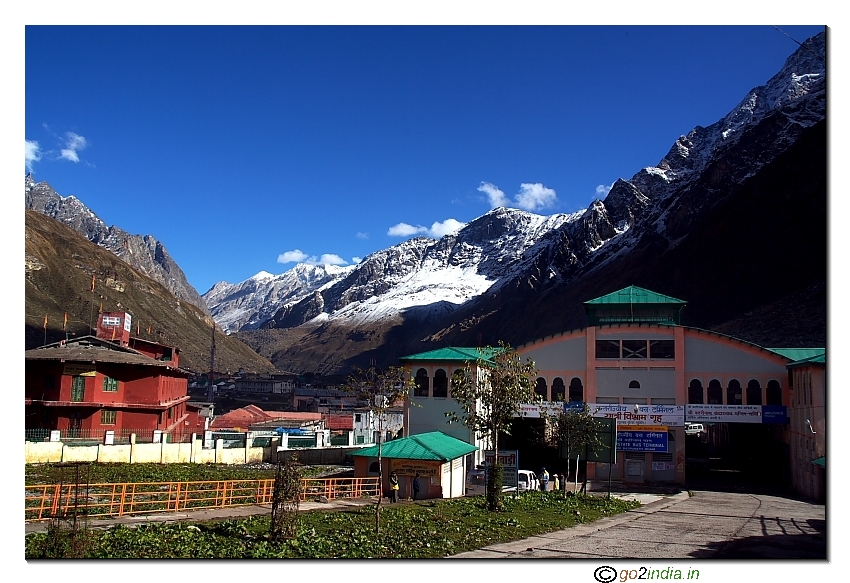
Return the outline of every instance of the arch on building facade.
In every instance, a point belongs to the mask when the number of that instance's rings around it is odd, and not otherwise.
[[[433,397],[437,397],[446,398],[448,395],[448,380],[446,371],[441,368],[435,371],[432,384],[433,392]]]
[[[567,395],[563,379],[561,377],[557,377],[553,379],[551,390],[552,396],[552,401],[558,401],[562,402],[566,400],[566,395]]]
[[[541,396],[543,400],[548,400],[548,389],[546,379],[542,377],[538,377],[536,381],[535,393]]]
[[[743,404],[743,398],[741,384],[736,378],[729,381],[727,389],[727,405],[739,405]]]
[[[699,379],[691,379],[688,389],[688,404],[704,404],[703,389],[703,385]]]
[[[723,396],[722,385],[718,379],[712,379],[709,383],[707,390],[707,404],[723,404]]]
[[[429,396],[429,382],[428,373],[425,368],[419,368],[416,373],[415,382],[414,396],[419,397],[425,397]]]
[[[636,380],[632,380],[629,384],[629,389],[640,389],[640,383]]]
[[[766,389],[766,405],[782,405],[782,393],[780,383],[776,380],[769,380]]]
[[[762,393],[760,383],[755,379],[748,380],[746,395],[746,405],[762,405]]]
[[[569,401],[584,401],[584,392],[582,382],[579,377],[572,377],[569,388],[569,396],[568,394]]]

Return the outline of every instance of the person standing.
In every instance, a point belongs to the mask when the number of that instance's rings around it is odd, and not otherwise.
[[[552,476],[554,476],[553,480],[554,484],[554,490],[556,491],[560,490],[559,477],[557,473]]]
[[[420,473],[416,471],[412,484],[412,498],[415,502],[415,500],[419,499],[420,487],[420,479],[419,481]]]
[[[391,503],[398,503],[399,484],[399,480],[397,475],[395,471],[392,471],[389,479],[391,487]]]
[[[543,466],[541,476],[541,490],[545,492],[548,488],[549,479],[550,477],[548,471]]]

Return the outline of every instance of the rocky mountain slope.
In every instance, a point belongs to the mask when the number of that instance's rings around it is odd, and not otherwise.
[[[627,180],[618,180],[603,201],[594,201],[584,213],[546,217],[509,209],[495,209],[441,240],[414,239],[371,255],[340,279],[305,290],[301,300],[283,305],[256,331],[240,331],[239,336],[282,368],[332,372],[373,357],[390,361],[404,354],[448,344],[495,343],[499,338],[515,344],[585,324],[582,302],[632,283],[690,301],[685,324],[703,327],[722,327],[728,321],[737,321],[738,336],[756,341],[765,334],[747,324],[747,314],[810,288],[825,307],[826,257],[826,122],[825,39],[823,33],[807,41],[765,85],[753,89],[726,117],[707,127],[698,127],[680,138],[657,165],[645,168]],[[792,342],[825,343],[825,321],[816,321]]]
[[[29,349],[72,336],[88,335],[101,307],[106,311],[127,311],[133,316],[133,335],[178,347],[181,351],[180,366],[198,372],[209,372],[213,324],[212,318],[192,304],[177,298],[160,283],[131,267],[112,253],[93,243],[70,227],[41,213],[25,210],[25,348]],[[240,368],[257,372],[272,372],[276,367],[234,337],[225,336],[219,328],[216,334],[216,371],[236,371]],[[95,280],[95,291],[91,291],[92,276]],[[48,320],[46,333],[44,327],[45,316]],[[64,319],[66,312],[68,318],[66,327]]]
[[[168,253],[163,244],[150,235],[131,235],[115,226],[108,226],[78,199],[74,196],[61,197],[47,182],[35,182],[31,174],[25,176],[25,201],[26,209],[32,210],[58,220],[76,231],[92,242],[113,253],[138,271],[147,275],[163,285],[178,298],[194,305],[205,313],[209,313],[207,305],[195,289],[189,284],[185,275],[181,269]]]

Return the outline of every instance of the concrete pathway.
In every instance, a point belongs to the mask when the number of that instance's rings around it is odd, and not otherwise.
[[[765,495],[702,491],[697,491],[693,497],[686,492],[670,496],[656,496],[656,500],[638,509],[592,523],[512,542],[492,545],[478,550],[458,554],[451,558],[488,558],[679,559],[689,558],[708,559],[827,559],[825,507],[818,504]],[[621,497],[642,496],[645,502],[651,495],[617,494]]]

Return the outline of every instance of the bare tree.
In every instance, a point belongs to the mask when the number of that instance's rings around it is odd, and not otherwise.
[[[549,435],[551,440],[556,447],[565,446],[567,454],[567,473],[565,480],[569,475],[571,453],[575,452],[582,453],[602,445],[600,434],[601,427],[598,419],[592,416],[588,406],[585,402],[580,410],[575,410],[560,411],[557,415],[550,417],[552,429]],[[586,475],[583,481],[582,491],[586,491]],[[576,473],[578,473],[578,466],[576,466]],[[566,488],[564,490],[566,497]]]
[[[407,399],[414,384],[412,380],[405,380],[405,368],[392,366],[382,370],[373,365],[367,369],[356,368],[348,378],[344,390],[351,394],[355,394],[362,400],[366,402],[372,418],[378,425],[378,444],[379,493],[375,509],[375,523],[376,535],[380,530],[380,517],[381,503],[383,496],[383,478],[382,443],[385,437],[383,428],[385,423],[388,410]]]
[[[502,478],[501,466],[498,462],[498,437],[500,433],[510,434],[513,419],[521,415],[521,405],[541,403],[542,399],[535,391],[537,371],[534,363],[529,359],[522,360],[519,354],[501,340],[498,347],[478,348],[479,356],[475,363],[467,362],[464,368],[452,377],[452,397],[461,407],[462,413],[446,412],[449,423],[460,423],[466,426],[478,436],[486,439],[494,453],[494,462],[488,470],[488,478],[486,488],[487,503],[490,510],[502,510]]]

